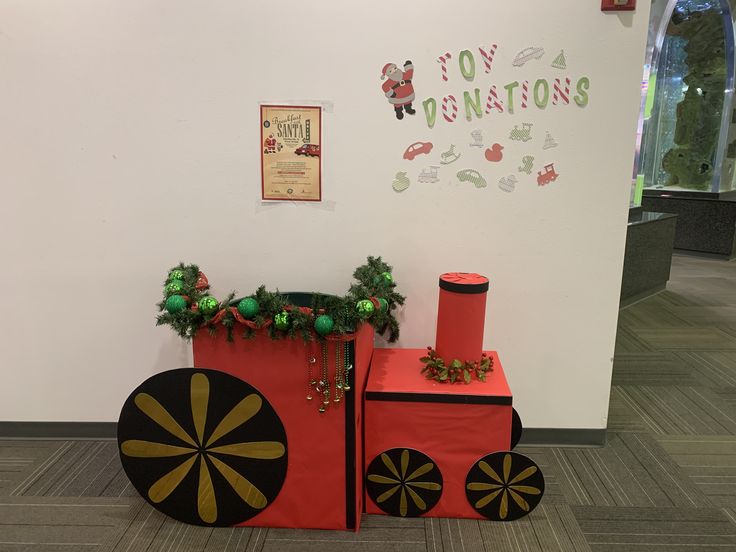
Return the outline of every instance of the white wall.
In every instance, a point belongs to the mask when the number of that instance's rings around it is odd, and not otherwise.
[[[596,2],[572,0],[491,3],[474,0],[458,11],[437,1],[374,2],[197,2],[190,0],[3,0],[0,4],[0,168],[3,198],[0,204],[3,306],[0,324],[3,384],[0,388],[0,420],[112,421],[129,392],[153,372],[189,364],[190,349],[166,328],[154,328],[155,306],[167,268],[181,260],[200,263],[220,296],[233,288],[249,292],[262,282],[275,289],[345,292],[353,270],[368,254],[380,254],[394,265],[396,278],[408,299],[403,314],[401,346],[423,347],[434,342],[438,274],[450,270],[478,271],[491,277],[485,345],[499,350],[526,427],[605,428],[648,7],[645,1],[634,15],[604,15]],[[503,85],[516,79],[560,76],[548,63],[564,47],[571,75],[591,78],[590,104],[486,115],[481,121],[446,124],[441,117],[430,131],[420,111],[413,119],[396,122],[381,92],[379,76],[384,62],[414,60],[419,98]],[[260,200],[258,101],[311,99],[334,102],[334,112],[324,114],[324,205],[261,204]],[[508,195],[497,188],[497,179],[511,173],[523,148],[507,140],[510,127],[533,120],[540,140],[549,128],[561,145],[553,152],[560,181],[541,189],[530,176]],[[390,188],[395,172],[407,169],[412,177],[430,161],[402,162],[403,148],[417,139],[434,141],[436,154],[456,142],[466,158],[446,168],[439,184],[417,184],[399,195]],[[436,56],[499,43],[492,75],[479,74],[474,83],[465,83],[453,61],[448,83],[441,82]],[[472,160],[469,132],[476,128],[507,145],[507,165]],[[490,186],[481,190],[454,181],[455,170],[474,167],[485,172]],[[510,61],[520,49],[538,45],[548,50],[538,65],[513,68]],[[542,160],[541,140],[533,145]]]

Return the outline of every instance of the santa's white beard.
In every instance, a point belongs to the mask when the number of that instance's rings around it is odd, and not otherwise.
[[[388,75],[388,79],[392,81],[398,82],[402,80],[403,76],[403,72],[399,70],[396,71]]]

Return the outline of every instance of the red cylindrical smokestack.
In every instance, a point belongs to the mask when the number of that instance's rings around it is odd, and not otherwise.
[[[486,298],[490,280],[480,274],[455,272],[442,274],[439,279],[440,289],[435,351],[447,363],[456,360],[473,362],[480,360],[482,354],[485,316]]]

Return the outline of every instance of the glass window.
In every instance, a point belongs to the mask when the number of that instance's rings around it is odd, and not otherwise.
[[[732,118],[724,113],[724,108],[730,112],[733,74],[733,27],[727,0],[678,0],[669,21],[656,64],[656,72],[649,81],[649,102],[644,114],[643,140],[640,153],[640,170],[644,176],[644,184],[647,189],[665,189],[669,191],[687,191],[716,192],[731,189],[733,185],[733,163],[727,163],[727,142]],[[736,141],[732,152],[736,158]]]

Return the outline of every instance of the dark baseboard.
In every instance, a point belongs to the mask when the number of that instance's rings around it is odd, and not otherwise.
[[[685,249],[677,248],[673,249],[673,253],[677,255],[684,256],[695,257],[718,260],[729,261],[736,259],[736,253],[728,255],[729,254],[721,254],[704,252]]]
[[[662,284],[662,285],[655,287],[630,297],[625,298],[620,301],[619,309],[622,309],[644,300],[666,290],[666,284]]]
[[[524,428],[519,445],[528,446],[593,447],[603,447],[606,443],[606,429],[568,429],[546,428]]]
[[[117,422],[36,422],[0,421],[0,439],[109,439],[117,437]]]
[[[0,439],[115,439],[117,434],[117,424],[113,422],[10,422],[0,422]],[[524,428],[520,444],[527,446],[597,447],[604,446],[606,441],[606,429],[565,429],[543,428]]]

